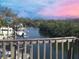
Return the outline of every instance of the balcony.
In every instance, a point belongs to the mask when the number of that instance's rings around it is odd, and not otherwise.
[[[79,39],[75,37],[60,37],[56,38],[40,38],[32,39],[28,39],[24,40],[26,39],[16,40],[6,40],[4,39],[5,40],[0,40],[0,53],[1,51],[0,55],[2,55],[0,57],[4,59],[79,59]]]

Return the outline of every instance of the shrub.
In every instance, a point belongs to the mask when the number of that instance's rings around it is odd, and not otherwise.
[[[39,28],[41,29],[39,30],[42,35],[50,37],[60,37],[71,36],[75,36],[79,37],[79,24],[75,22],[61,21],[54,21],[56,22],[52,22],[42,23]]]

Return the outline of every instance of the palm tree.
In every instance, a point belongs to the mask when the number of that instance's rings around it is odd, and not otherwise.
[[[10,23],[11,19],[13,21],[15,21],[17,17],[17,14],[12,11],[13,10],[7,7],[0,6],[0,19],[1,19]]]
[[[7,7],[0,6],[0,16],[1,18],[12,17],[13,19],[16,18],[17,14],[12,11],[13,10]]]

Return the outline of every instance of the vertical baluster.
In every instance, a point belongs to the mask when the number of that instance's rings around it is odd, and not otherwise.
[[[24,55],[24,42],[22,42],[22,50],[21,57],[22,55],[21,59],[23,59]]]
[[[46,59],[46,44],[44,39],[44,59]]]
[[[16,59],[16,49],[17,47],[15,41],[14,43],[14,59]]]
[[[77,39],[76,38],[75,43],[77,50],[77,57],[76,55],[77,59],[79,59],[79,39]]]
[[[64,43],[62,39],[62,59],[64,59]]]
[[[37,47],[38,50],[38,59],[40,59],[40,51],[39,40],[38,41],[38,46],[37,44],[38,48]]]
[[[71,47],[71,59],[72,59],[73,51],[73,47],[72,46],[73,42],[72,40]]]
[[[56,39],[56,59],[58,59],[58,43]]]
[[[76,52],[77,55],[74,57],[78,57],[75,59],[79,59],[78,56],[78,52],[79,54],[78,49],[78,42],[76,38],[75,42],[75,46]]]
[[[67,51],[68,51],[67,55],[67,59],[71,59],[71,52],[70,43],[68,39],[67,43],[68,47]]]
[[[74,43],[72,39],[72,41],[71,46],[68,40],[68,59],[73,59],[74,58],[73,54],[74,50],[73,52],[73,46],[74,48],[73,43]]]
[[[74,44],[75,42],[73,38],[72,43],[71,54],[71,59],[74,59]]]
[[[69,40],[68,42],[68,51],[70,47],[70,45]]]
[[[30,55],[30,59],[33,59],[33,45],[31,41],[31,46],[30,53],[31,57]]]
[[[18,44],[18,48],[17,55],[17,59],[20,59],[20,52],[19,41]]]
[[[50,45],[50,59],[52,59],[52,46],[51,39],[49,43]]]
[[[11,59],[14,59],[14,49],[13,42],[11,42]]]
[[[73,40],[68,50],[68,59],[72,59],[73,55]],[[69,43],[69,42],[68,41],[68,43]]]
[[[3,44],[3,59],[6,59],[6,42],[1,43]]]
[[[77,59],[79,59],[79,39],[77,39]]]
[[[27,42],[25,40],[24,47],[24,57],[22,58],[27,59],[26,50],[27,52]]]

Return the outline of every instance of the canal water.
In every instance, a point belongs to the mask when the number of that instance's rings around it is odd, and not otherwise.
[[[32,27],[28,27],[26,31],[27,33],[27,38],[43,38],[45,36],[40,35],[39,30],[39,28]]]
[[[28,39],[41,38],[46,38],[39,33],[39,28],[33,27],[28,27],[28,29],[27,27],[25,31],[26,33],[26,37],[25,35],[24,39]],[[24,37],[17,37],[17,39],[22,39]]]

